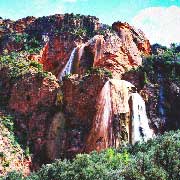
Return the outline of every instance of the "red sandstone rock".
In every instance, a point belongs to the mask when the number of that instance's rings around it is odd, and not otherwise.
[[[0,26],[1,24],[0,32],[0,36],[1,36],[8,33],[23,33],[25,31],[26,27],[30,25],[31,23],[35,21],[36,18],[31,16],[28,17],[24,18],[23,18],[16,21],[14,21],[7,19],[6,20],[0,19]]]
[[[59,85],[54,76],[52,81],[51,79],[39,77],[33,70],[24,76],[13,85],[11,91],[7,94],[10,96],[9,107],[15,111],[27,117],[27,122],[18,122],[21,128],[28,131],[28,141],[33,144],[35,161],[42,161],[37,163],[37,169],[39,164],[44,163],[47,159],[50,160],[61,157],[71,157],[77,153],[89,152],[95,149],[100,150],[108,147],[112,145],[116,147],[121,143],[116,132],[113,140],[108,141],[107,126],[104,131],[100,128],[99,134],[95,132],[95,118],[98,111],[98,105],[101,105],[98,98],[101,91],[105,83],[109,79],[103,74],[86,74],[90,68],[102,67],[110,71],[115,79],[121,79],[123,74],[128,70],[138,67],[142,61],[141,54],[149,54],[151,50],[149,42],[140,31],[138,31],[126,23],[114,23],[113,27],[117,34],[108,32],[105,36],[101,35],[97,35],[89,40],[85,38],[84,43],[79,39],[71,36],[67,33],[57,35],[53,34],[54,28],[62,25],[63,15],[56,15],[54,24],[48,21],[53,17],[36,19],[32,18],[26,22],[23,20],[18,21],[14,28],[14,22],[6,22],[13,31],[22,32],[25,30],[30,33],[37,32],[42,36],[44,32],[48,34],[48,40],[39,54],[32,54],[28,55],[28,59],[32,60],[36,60],[43,64],[44,70],[52,72],[57,77],[66,64],[74,47],[78,46],[75,56],[72,73],[76,74],[65,80],[63,82],[59,99],[62,107],[62,113],[58,108],[58,113],[54,112],[57,93],[59,92]],[[121,91],[118,83],[115,83],[113,88],[112,95],[113,102],[112,107],[113,112],[119,119],[119,109],[127,109],[117,104],[123,104],[125,100],[127,105],[127,92],[123,91],[125,99],[121,100],[117,94]],[[140,86],[140,81],[139,76],[135,78],[134,74],[123,77]],[[125,122],[125,126],[128,126],[129,113],[125,112],[120,112],[126,114],[121,118]],[[9,51],[14,50],[18,50],[19,46],[8,44],[7,46]],[[99,27],[98,21],[92,24],[96,31]],[[101,142],[101,137],[105,139],[103,145],[96,145]],[[72,20],[72,25],[80,23],[78,21]],[[122,124],[116,124],[118,132]],[[3,83],[9,88],[8,83]],[[113,125],[110,124],[111,132]]]
[[[50,106],[55,103],[57,90],[59,86],[57,82],[56,83],[56,78],[55,80],[51,80],[47,78],[41,78],[43,77],[38,78],[38,74],[32,70],[27,74],[13,85],[11,92],[11,95],[9,103],[9,107],[14,110],[21,113],[25,113],[32,112],[38,108],[38,105]]]
[[[105,149],[109,147],[117,147],[121,144],[123,140],[128,141],[130,141],[130,119],[129,121],[130,113],[130,109],[129,104],[130,94],[132,93],[132,89],[134,86],[130,83],[126,81],[114,79],[110,79],[110,80],[106,82],[102,89],[97,98],[96,105],[96,110],[97,110],[92,121],[92,125],[90,130],[87,134],[87,138],[85,144],[85,150],[86,152],[90,152],[94,150],[101,151],[99,150]],[[123,132],[126,131],[127,135],[125,138]]]
[[[30,72],[21,77],[12,87],[10,95],[9,106],[10,109],[15,111],[18,115],[23,115],[23,118],[16,119],[18,126],[18,133],[20,137],[23,132],[28,133],[27,140],[27,144],[31,143],[31,147],[33,147],[33,151],[34,155],[32,167],[35,169],[40,168],[38,167],[48,159],[44,158],[45,154],[45,150],[44,150],[46,142],[46,136],[50,126],[53,119],[54,114],[56,111],[56,100],[57,94],[59,87],[59,85],[55,76],[49,74],[46,78],[36,72],[36,71],[30,68]]]
[[[46,44],[42,51],[42,53],[41,58],[39,62],[40,62],[43,64],[44,70],[53,72],[54,75],[55,73],[56,77],[58,74],[63,68],[67,62],[70,56],[72,50],[75,45],[74,43],[69,41],[70,40],[62,40],[64,39],[60,36],[52,36],[54,37],[50,37],[49,43]]]
[[[129,23],[116,22],[114,23],[113,23],[112,27],[118,34],[122,40],[122,44],[123,43],[125,47],[124,48],[131,53],[131,55],[132,57],[136,55],[136,52],[135,53],[134,50],[136,51],[136,48],[134,45],[135,44],[140,52],[144,54],[150,54],[151,52],[151,48],[149,40],[145,37],[144,33],[140,30],[138,30],[128,24]]]

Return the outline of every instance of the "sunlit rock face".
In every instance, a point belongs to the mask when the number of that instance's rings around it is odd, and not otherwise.
[[[95,116],[93,120],[93,125],[91,130],[89,133],[89,135],[85,146],[86,146],[87,151],[97,150],[101,150],[106,148],[110,146],[111,141],[112,137],[112,107],[111,98],[110,83],[111,82],[107,81],[101,91],[98,97],[98,100],[96,105],[97,107],[97,111]]]
[[[151,52],[151,47],[148,39],[147,39],[142,31],[138,29],[134,29],[136,28],[132,26],[131,27],[128,23],[116,22],[114,24],[113,22],[112,28],[117,32],[119,36],[122,40],[124,50],[130,53],[130,58],[131,56],[132,60],[134,59],[135,60],[131,62],[134,64],[139,64],[138,60],[141,60],[139,59],[139,55],[140,54],[136,53],[137,49],[142,53],[146,54],[150,54]]]
[[[91,66],[94,67],[102,67],[107,69],[111,72],[112,72],[113,77],[117,78],[121,78],[122,73],[124,73],[129,67],[128,57],[121,51],[121,47],[122,45],[121,40],[116,34],[108,33],[106,37],[105,37],[101,35],[97,35],[95,36],[87,42],[84,48],[84,53],[82,53],[82,57],[79,64],[80,66],[80,73],[82,73]]]
[[[74,69],[74,73],[80,74],[84,74],[90,67],[102,67],[107,69],[112,72],[113,78],[120,79],[123,73],[132,68],[136,68],[137,66],[141,65],[142,61],[141,54],[150,54],[151,52],[149,41],[145,37],[140,31],[137,31],[130,26],[125,23],[114,23],[113,26],[114,29],[117,33],[108,32],[105,36],[101,35],[97,35],[92,38],[88,41],[84,43],[77,46],[78,50],[76,52],[76,56],[74,62],[75,66]]]
[[[0,44],[0,54],[5,50],[9,52],[14,51],[18,51],[24,49],[23,44],[25,42],[15,42],[12,37],[5,35],[8,33],[13,32],[21,34],[26,33],[32,38],[36,32],[37,40],[40,41],[42,48],[39,55],[32,54],[28,56],[29,59],[36,60],[42,63],[45,70],[50,71],[57,76],[58,76],[68,61],[72,51],[76,47],[78,47],[75,57],[74,73],[83,74],[91,67],[105,67],[113,73],[114,78],[121,78],[121,75],[126,71],[141,64],[142,60],[140,56],[142,54],[149,54],[151,51],[149,42],[140,30],[136,30],[128,24],[119,22],[114,23],[112,27],[115,32],[106,31],[105,35],[94,35],[100,28],[100,23],[97,17],[90,16],[88,17],[84,16],[78,19],[75,15],[68,14],[66,15],[57,15],[39,18],[29,17],[21,19],[17,21],[3,20],[2,24],[7,28],[7,32],[2,32],[2,38]],[[89,29],[89,35],[80,38],[72,34],[74,28]],[[65,31],[66,28],[69,28],[70,32]]]
[[[74,47],[75,47],[75,43],[73,43],[73,40],[71,41],[68,39],[63,38],[63,36],[53,36],[53,35],[49,37],[49,42],[47,42],[42,51],[42,53],[39,60],[43,65],[44,70],[49,71],[58,76],[59,74],[65,66],[68,61],[70,56],[72,52]]]
[[[112,80],[107,81],[101,91],[97,99],[97,103],[96,105],[97,111],[92,123],[93,123],[92,128],[89,133],[88,136],[86,144],[86,150],[87,152],[91,151],[95,149],[99,151],[100,150],[107,148],[111,146],[118,147],[119,144],[120,146],[121,140],[128,141],[129,139],[129,114],[130,110],[128,102],[129,101],[130,91],[131,88],[135,86],[126,81],[119,80],[115,79],[110,79]],[[127,132],[127,137],[121,137],[123,128],[128,131]]]
[[[52,72],[58,77],[67,63],[72,52],[75,47],[77,48],[74,57],[74,63],[72,71],[74,73],[80,74],[84,74],[89,68],[94,67],[102,67],[112,71],[113,77],[117,79],[121,78],[122,74],[131,69],[140,66],[142,62],[141,54],[151,54],[150,44],[149,42],[141,31],[137,30],[126,23],[117,22],[112,25],[114,32],[108,32],[104,35],[95,35],[94,37],[90,38],[79,39],[67,34],[62,34],[58,36],[54,35],[48,35],[48,41],[41,52],[41,57],[40,55],[39,60],[43,65],[44,69]],[[99,23],[94,22],[94,26]],[[97,27],[98,30],[98,24]]]
[[[133,85],[126,81],[119,80],[126,71],[141,65],[142,60],[140,55],[143,53],[147,54],[151,53],[148,49],[148,41],[146,42],[147,47],[140,49],[138,44],[133,41],[136,32],[130,30],[129,26],[121,37],[119,30],[124,31],[124,27],[127,24],[122,24],[123,26],[116,30],[117,34],[109,32],[105,36],[101,35],[97,35],[85,42],[74,42],[70,44],[69,42],[61,38],[55,37],[50,37],[49,41],[44,48],[40,61],[46,70],[49,70],[56,74],[59,81],[62,81],[64,76],[72,74],[79,74],[70,77],[70,79],[63,81],[63,95],[65,123],[67,131],[60,135],[65,138],[62,143],[61,152],[58,156],[62,156],[71,157],[75,154],[83,152],[89,152],[93,150],[100,150],[112,146],[117,147],[124,142],[132,142],[132,127],[131,122],[132,108],[129,104],[130,95],[135,89]],[[93,67],[94,68],[100,67],[109,70],[112,74],[113,79],[105,83],[101,77],[95,76],[86,79],[79,78],[80,76],[84,76],[88,70]],[[50,141],[54,147],[57,145],[57,139],[63,139],[57,137]],[[52,154],[52,150],[48,150],[48,156],[56,157],[56,152]],[[142,45],[145,41],[145,37],[141,35]],[[139,81],[135,84],[140,85]],[[140,140],[138,138],[133,142]]]
[[[127,81],[115,79],[112,79],[110,80],[111,84],[111,95],[113,110],[113,135],[114,137],[112,145],[115,147],[121,146],[120,145],[124,142],[129,142],[130,140],[130,123],[131,125],[130,114],[131,110],[130,107],[129,100],[132,92],[136,90],[133,84],[132,84]]]
[[[32,152],[34,153],[33,160],[34,169],[38,169],[41,164],[51,161],[57,158],[62,158],[66,157],[71,158],[78,153],[89,152],[95,150],[99,151],[108,147],[117,147],[124,143],[128,142],[133,143],[143,139],[143,135],[148,133],[148,122],[147,117],[145,125],[141,117],[140,122],[137,119],[135,105],[137,101],[132,98],[132,94],[136,92],[134,85],[139,89],[143,88],[140,84],[141,80],[135,74],[124,76],[124,73],[133,68],[140,66],[142,62],[141,54],[150,54],[150,47],[149,42],[141,32],[137,31],[126,23],[122,23],[118,22],[113,24],[113,30],[109,30],[101,36],[98,32],[100,28],[99,20],[95,17],[89,16],[81,18],[76,15],[55,15],[53,16],[38,18],[29,17],[26,23],[23,19],[15,22],[8,21],[4,22],[8,32],[27,33],[30,37],[36,34],[40,42],[41,48],[40,52],[35,54],[27,53],[27,59],[40,62],[42,64],[45,71],[49,71],[55,75],[51,78],[40,77],[33,71],[18,79],[15,83],[10,84],[6,70],[0,69],[1,78],[0,85],[5,87],[0,93],[0,95],[9,96],[7,99],[9,108],[15,112],[25,117],[26,121],[17,121],[19,131],[28,132],[27,143],[31,145]],[[12,51],[19,51],[23,49],[23,44],[12,42],[10,38],[3,37],[0,42],[0,54],[5,50]],[[143,107],[142,118],[146,117],[144,102],[140,97],[140,102],[137,102]],[[90,31],[85,36],[76,34],[78,29]],[[133,140],[133,133],[137,131],[138,137]],[[4,36],[5,31],[0,33]],[[105,69],[103,71],[97,68]],[[147,139],[151,137],[150,134]]]

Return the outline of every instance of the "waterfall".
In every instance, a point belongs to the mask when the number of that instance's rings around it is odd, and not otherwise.
[[[159,115],[163,126],[164,124],[165,126],[166,120],[166,115],[164,107],[165,101],[164,92],[163,81],[164,81],[163,77],[161,73],[159,73],[158,76],[159,90],[159,94],[158,105],[158,109]]]
[[[62,80],[62,78],[67,75],[70,74],[71,74],[72,70],[72,67],[74,59],[75,53],[77,48],[78,47],[74,48],[67,63],[63,69],[58,76],[58,78],[61,82]]]
[[[111,124],[112,116],[111,97],[111,92],[110,83],[111,82],[107,81],[101,91],[99,97],[98,97],[96,106],[97,108],[97,112],[95,117],[93,120],[93,126],[90,132],[90,134],[87,140],[86,149],[86,151],[99,150],[106,148],[109,146],[109,141],[112,137],[111,138],[112,134]]]
[[[85,151],[90,153],[93,149],[98,151],[107,148],[111,146],[116,146],[120,144],[122,140],[129,141],[133,144],[138,141],[146,141],[153,137],[154,133],[150,128],[148,122],[148,118],[146,112],[145,103],[142,97],[137,93],[132,93],[134,86],[130,83],[126,81],[120,80],[112,79],[107,81],[103,87],[98,97],[96,106],[97,110],[96,114],[93,120],[92,126],[86,141],[86,146]],[[129,101],[130,97],[132,97],[132,106],[130,106]],[[118,139],[124,137],[126,139]],[[123,133],[127,133],[127,135]]]
[[[153,132],[150,128],[148,122],[148,120],[146,112],[145,103],[141,96],[137,93],[132,93],[132,130],[132,144],[133,144],[138,141],[142,141],[142,140],[146,141],[151,138],[153,137]]]

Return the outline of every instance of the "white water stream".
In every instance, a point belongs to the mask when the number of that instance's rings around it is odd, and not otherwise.
[[[77,48],[78,47],[74,48],[67,63],[63,69],[58,76],[58,78],[61,82],[62,80],[62,78],[67,75],[70,74],[71,74],[72,70],[72,67],[74,59],[75,53]]]
[[[148,120],[146,112],[145,103],[142,97],[137,93],[132,93],[132,144],[133,144],[138,141],[142,141],[142,140],[146,141],[151,138],[153,137],[153,132],[150,128],[148,122]]]

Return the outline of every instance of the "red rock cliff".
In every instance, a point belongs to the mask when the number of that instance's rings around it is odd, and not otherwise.
[[[100,150],[112,146],[117,147],[121,142],[119,135],[125,139],[129,140],[129,110],[122,112],[123,106],[120,104],[128,104],[129,89],[118,82],[126,71],[141,65],[142,61],[141,54],[151,54],[149,41],[145,37],[143,33],[130,26],[129,24],[120,22],[114,23],[112,27],[114,31],[107,30],[103,35],[99,35],[100,24],[97,18],[89,16],[78,19],[73,15],[53,15],[55,16],[44,17],[36,19],[32,17],[26,20],[20,20],[16,22],[6,21],[7,31],[9,34],[11,26],[14,32],[23,33],[27,33],[31,39],[35,33],[42,49],[39,54],[27,52],[28,59],[40,62],[43,66],[44,70],[52,72],[55,76],[50,76],[53,78],[41,77],[32,70],[13,83],[9,83],[7,77],[9,72],[3,73],[6,70],[1,70],[3,79],[2,84],[8,89],[7,94],[10,99],[8,100],[9,108],[21,116],[25,117],[25,121],[18,120],[20,134],[24,131],[28,131],[27,144],[31,144],[36,168],[43,163],[56,158],[67,157],[71,157],[80,152],[89,152],[95,149]],[[105,84],[111,78],[117,80],[111,80],[112,116],[109,127],[100,128],[98,133],[95,125],[100,126],[102,122],[99,122],[97,117],[103,108],[99,110],[99,106],[104,102],[101,92]],[[72,52],[76,46],[71,72],[72,76],[66,77],[61,83],[56,79],[68,61]],[[7,48],[9,52],[23,50],[23,44],[12,43],[11,39],[0,41],[1,54]],[[112,138],[108,139],[107,130],[111,132]],[[126,133],[124,135],[118,134],[120,130]],[[123,94],[124,99],[119,98],[119,94]],[[0,94],[7,95],[4,89]],[[112,119],[116,119],[115,128]],[[3,33],[3,39],[5,34]]]

